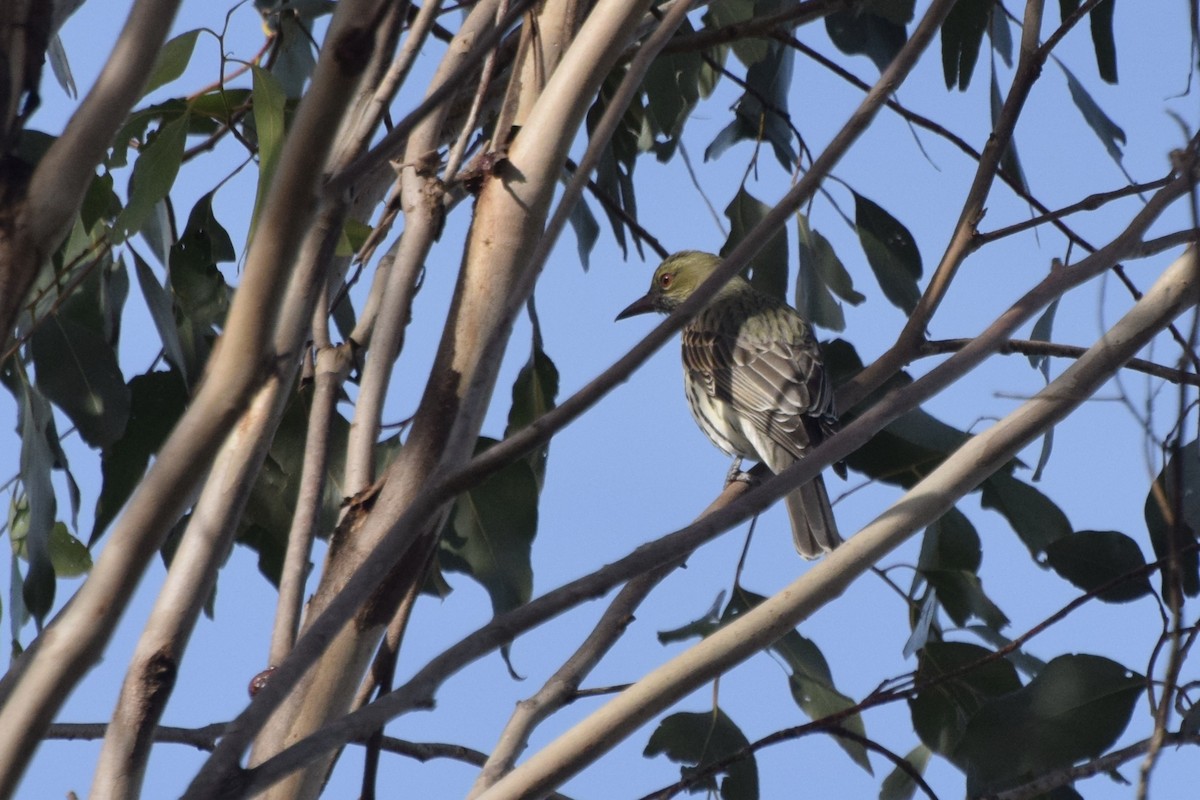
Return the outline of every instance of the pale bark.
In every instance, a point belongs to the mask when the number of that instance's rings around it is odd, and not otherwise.
[[[360,24],[373,18],[377,2],[349,0],[338,5],[329,36],[329,45],[317,67],[310,90],[299,107],[250,250],[243,275],[226,320],[222,341],[237,344],[216,348],[195,398],[163,447],[117,523],[90,574],[69,605],[57,615],[0,683],[0,726],[23,735],[0,738],[0,797],[12,792],[34,746],[75,683],[99,659],[143,571],[189,503],[226,433],[244,411],[258,385],[296,361],[294,353],[282,364],[272,359],[280,302],[300,244],[311,224],[327,156],[365,62],[341,60],[339,53],[369,54]],[[112,60],[126,65],[135,55],[128,44],[119,47]],[[70,181],[73,160],[61,175],[44,180]],[[36,173],[29,194],[31,200],[41,196],[37,181]],[[56,228],[46,219],[39,223],[48,236]],[[162,11],[169,3],[139,3]],[[286,338],[298,342],[303,334],[287,331]],[[105,86],[119,76],[108,75],[97,86]],[[81,152],[91,152],[92,144],[80,143]],[[135,39],[140,42],[147,34],[142,30]],[[298,316],[307,324],[308,314]]]

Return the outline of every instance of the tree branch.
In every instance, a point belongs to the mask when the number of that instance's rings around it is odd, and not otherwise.
[[[1076,346],[1044,341],[1017,339],[1011,339],[999,347],[997,352],[1004,355],[1021,354],[1028,356],[1038,356],[1068,358],[1078,358],[1086,352],[1086,348]],[[1181,385],[1200,386],[1200,375],[1169,367],[1139,358],[1133,358],[1123,368],[1140,372]],[[918,352],[918,357],[925,357],[956,352],[969,344],[973,340],[965,339],[932,340],[922,343]]]
[[[614,743],[694,689],[764,648],[845,590],[854,579],[916,531],[934,521],[1048,427],[1061,420],[1109,378],[1113,372],[1182,311],[1200,301],[1200,268],[1193,250],[1172,264],[1140,302],[1079,360],[1040,393],[985,432],[969,440],[895,504],[788,587],[655,670],[522,764],[483,795],[481,800],[527,797],[557,785],[605,752]]]

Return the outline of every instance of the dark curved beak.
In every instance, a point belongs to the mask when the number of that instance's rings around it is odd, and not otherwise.
[[[656,299],[652,294],[648,294],[636,300],[617,315],[614,321],[618,321],[633,316],[656,311]]]

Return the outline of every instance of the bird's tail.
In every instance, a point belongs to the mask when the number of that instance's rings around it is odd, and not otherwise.
[[[785,500],[791,522],[796,549],[804,558],[814,559],[835,548],[842,540],[838,532],[823,478],[819,475],[788,495]]]

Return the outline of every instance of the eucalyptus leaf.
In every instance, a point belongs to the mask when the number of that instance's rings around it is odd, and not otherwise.
[[[788,250],[786,229],[781,229],[773,235],[748,263],[746,270],[748,279],[756,289],[780,300],[785,300],[787,291]],[[771,208],[751,195],[743,185],[723,213],[730,220],[730,235],[721,249],[720,255],[727,256],[765,216]]]
[[[188,130],[188,115],[184,113],[169,120],[164,121],[142,149],[134,165],[128,188],[128,201],[114,224],[114,229],[126,238],[138,232],[159,201],[166,197],[173,185],[181,164]]]
[[[923,269],[919,249],[907,228],[883,208],[858,193],[854,193],[856,213],[855,226],[866,257],[886,298],[906,313],[913,311],[920,297],[919,282]]]
[[[941,31],[941,51],[944,77],[947,90],[956,87],[961,91],[966,90],[977,61],[984,34],[988,27],[995,0],[957,0],[942,24]]]
[[[1047,562],[1059,575],[1085,591],[1097,590],[1125,574],[1136,571],[1145,566],[1146,562],[1136,542],[1125,534],[1114,531],[1081,531],[1053,542],[1046,549]],[[1126,602],[1153,593],[1147,574],[1143,574],[1110,587],[1097,595],[1100,600],[1112,603]]]
[[[719,708],[706,712],[677,712],[663,719],[652,734],[643,753],[647,759],[662,755],[674,762],[682,764],[681,773],[685,778],[694,772],[697,767],[712,763],[741,752],[750,744],[741,729]],[[752,754],[733,761],[714,775],[699,782],[695,789],[718,792],[722,800],[756,800],[759,796],[758,772],[756,760]],[[718,786],[716,775],[724,775]]]
[[[199,31],[193,30],[178,35],[165,43],[160,50],[142,92],[142,97],[182,76],[192,56]]]

